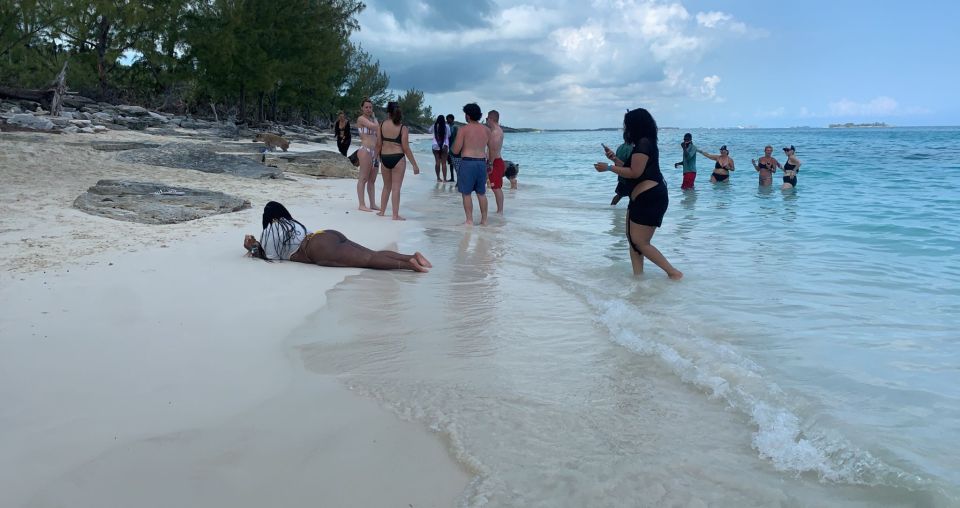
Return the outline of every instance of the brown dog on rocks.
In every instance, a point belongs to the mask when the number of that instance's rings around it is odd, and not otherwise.
[[[258,133],[253,141],[256,142],[263,142],[270,151],[274,151],[277,147],[281,148],[285,153],[288,149],[290,144],[289,141],[278,135],[270,133]]]

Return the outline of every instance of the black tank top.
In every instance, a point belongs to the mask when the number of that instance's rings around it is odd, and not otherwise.
[[[625,179],[626,188],[628,193],[632,193],[633,189],[640,183],[647,180],[651,180],[657,182],[662,188],[664,185],[664,179],[659,164],[659,152],[656,142],[648,138],[641,138],[632,151],[631,156],[638,153],[647,155],[649,159],[643,173],[640,177],[633,179]],[[630,167],[631,159],[624,162],[625,167]]]

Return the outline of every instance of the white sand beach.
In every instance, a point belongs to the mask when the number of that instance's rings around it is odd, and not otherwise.
[[[395,222],[356,211],[355,182],[291,175],[295,181],[245,179],[227,175],[123,163],[112,153],[90,149],[91,135],[0,134],[0,384],[0,505],[16,507],[195,506],[213,507],[274,506],[451,506],[471,478],[449,455],[440,439],[416,424],[401,421],[373,401],[353,394],[334,377],[305,372],[291,345],[302,319],[323,305],[327,291],[358,270],[324,268],[294,263],[267,263],[242,257],[242,235],[259,233],[260,210],[269,199],[283,202],[307,227],[337,229],[370,248],[391,248],[419,227],[415,222]],[[249,199],[253,208],[174,225],[144,225],[96,217],[72,208],[73,199],[102,178],[123,178],[220,191]],[[159,141],[164,139],[136,132],[109,132],[96,139]]]

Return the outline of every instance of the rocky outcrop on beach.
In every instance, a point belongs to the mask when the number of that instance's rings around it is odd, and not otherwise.
[[[0,99],[0,126],[4,126],[6,130],[33,130],[45,132],[84,133],[97,133],[112,130],[127,130],[146,131],[152,134],[175,135],[201,135],[206,137],[233,139],[253,138],[255,132],[268,131],[284,135],[288,140],[332,143],[333,136],[329,128],[305,125],[265,125],[255,131],[232,121],[215,121],[184,115],[152,111],[138,105],[115,105],[97,101],[76,95],[70,95],[65,98],[61,116],[52,116],[40,103],[28,100]]]
[[[348,158],[336,152],[324,151],[314,151],[314,152],[271,154],[267,156],[267,164],[276,165],[281,171],[328,178],[358,178],[358,169],[351,164]]]
[[[251,159],[248,155],[239,155],[218,153],[208,146],[195,143],[167,143],[155,148],[139,148],[121,151],[117,157],[123,161],[141,164],[195,170],[210,173],[226,173],[236,176],[251,178],[279,178],[283,176],[281,170],[275,167],[271,167]]]
[[[251,207],[250,202],[244,199],[218,192],[171,186],[160,183],[116,180],[100,180],[85,193],[77,197],[73,203],[76,208],[90,214],[118,220],[148,224],[169,224],[189,221],[208,216],[238,211]]]

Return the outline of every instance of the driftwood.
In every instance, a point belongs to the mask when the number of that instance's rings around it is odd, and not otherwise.
[[[27,100],[35,102],[40,102],[47,103],[52,99],[54,92],[53,90],[36,90],[19,88],[5,87],[0,87],[0,98],[20,100]]]
[[[53,94],[51,101],[50,111],[52,116],[57,117],[61,115],[64,96],[67,92],[66,81],[66,74],[68,62],[64,62],[63,66],[54,83]]]

